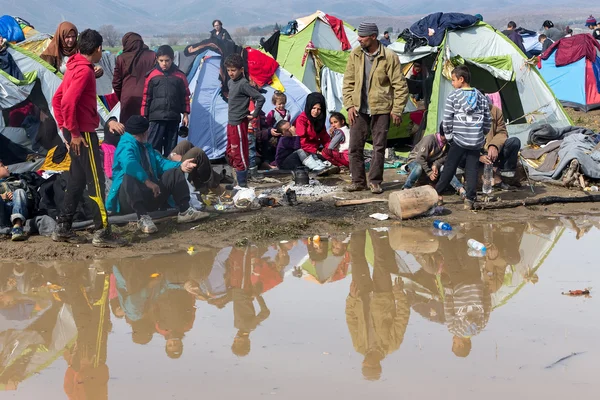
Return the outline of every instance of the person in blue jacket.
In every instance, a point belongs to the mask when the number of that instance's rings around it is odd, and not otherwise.
[[[171,196],[175,206],[179,209],[177,223],[186,223],[208,218],[209,214],[194,209],[190,204],[190,194],[185,174],[193,171],[198,166],[195,159],[187,159],[181,162],[172,161],[162,157],[152,146],[148,141],[148,134],[149,122],[144,116],[131,116],[124,127],[126,132],[121,138],[115,152],[113,166],[113,183],[106,202],[107,211],[118,213],[136,213],[138,217],[138,228],[144,233],[157,233],[157,228],[148,213],[168,206],[168,202]]]

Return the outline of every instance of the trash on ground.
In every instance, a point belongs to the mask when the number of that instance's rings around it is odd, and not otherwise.
[[[469,239],[467,243],[470,249],[478,251],[485,253],[486,251],[486,246],[482,243],[479,242],[474,239]]]
[[[575,356],[580,355],[586,353],[584,352],[577,352],[566,356],[549,365],[545,367],[545,369],[549,369]]]
[[[389,219],[389,215],[388,214],[378,213],[373,213],[375,214],[371,214],[370,217],[378,220],[383,221]]]
[[[590,289],[588,288],[581,290],[570,290],[567,292],[562,292],[563,295],[572,296],[589,296],[590,294]]]
[[[450,231],[452,230],[452,226],[448,223],[440,220],[434,220],[433,223],[433,227],[437,229],[446,231]]]
[[[187,249],[187,253],[190,255],[192,255],[196,253],[194,250],[194,248],[195,247],[191,246]]]

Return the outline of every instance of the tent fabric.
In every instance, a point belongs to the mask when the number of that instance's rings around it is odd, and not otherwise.
[[[491,56],[489,57],[476,57],[467,59],[464,61],[475,65],[487,71],[496,78],[506,81],[513,81],[515,77],[512,64],[512,60],[510,56]]]
[[[542,60],[549,59],[550,55],[556,52],[555,59],[555,63],[558,67],[570,64],[584,57],[591,62],[595,62],[596,58],[600,52],[600,43],[589,34],[580,34],[569,37],[565,37],[553,43],[541,56]]]
[[[25,36],[19,24],[13,17],[6,15],[0,17],[0,36],[6,39],[10,42],[20,42],[25,40]]]
[[[320,49],[318,51],[318,55],[323,64],[331,70],[339,73],[344,75],[350,52],[343,52],[334,50]]]

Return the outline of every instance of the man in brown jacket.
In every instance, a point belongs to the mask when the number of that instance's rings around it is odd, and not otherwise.
[[[345,189],[350,192],[367,190],[367,183],[364,162],[364,148],[370,129],[373,142],[373,155],[369,175],[369,186],[373,194],[383,193],[382,186],[385,152],[390,118],[395,125],[400,124],[402,113],[408,99],[408,88],[396,54],[381,44],[377,39],[379,31],[375,23],[361,23],[358,29],[360,47],[353,50],[349,57],[344,77],[343,88],[343,103],[348,112],[349,122],[351,126],[349,150],[350,170],[352,177],[352,184]]]
[[[498,167],[501,177],[506,178],[514,178],[517,166],[518,157],[518,153],[521,147],[521,141],[516,137],[509,138],[503,114],[501,109],[493,105],[490,100],[490,105],[492,120],[492,126],[487,136],[483,151],[479,161],[483,164],[493,164]]]

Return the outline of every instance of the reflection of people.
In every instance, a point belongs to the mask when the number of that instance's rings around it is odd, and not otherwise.
[[[406,295],[403,289],[403,284],[401,280],[392,281],[392,274],[398,274],[398,267],[395,260],[395,254],[390,246],[387,232],[378,232],[370,229],[369,233],[373,246],[374,257],[373,276],[371,276],[365,255],[366,232],[357,232],[352,234],[350,241],[350,255],[353,271],[350,293],[346,301],[346,320],[355,350],[364,356],[362,364],[362,373],[365,378],[371,380],[379,379],[382,371],[381,362],[385,357],[398,349],[403,341],[410,314],[410,310]]]

